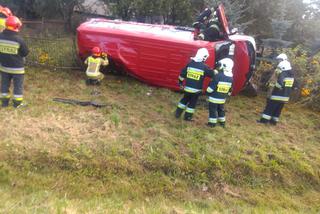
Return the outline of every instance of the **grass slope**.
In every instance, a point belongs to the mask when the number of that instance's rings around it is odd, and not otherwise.
[[[87,87],[84,82],[84,74],[79,72],[51,72],[47,70],[29,69],[25,85],[25,96],[28,107],[16,110],[12,108],[0,109],[0,213],[173,213],[254,213],[277,212],[285,213],[300,212],[316,213],[320,211],[320,114],[292,105],[287,105],[283,113],[282,121],[277,127],[260,125],[255,122],[264,106],[265,102],[264,98],[248,98],[241,96],[234,97],[227,103],[227,128],[210,129],[205,126],[208,114],[205,105],[204,97],[197,109],[194,122],[190,123],[174,119],[173,113],[181,94],[164,89],[159,89],[147,86],[127,77],[114,76],[108,75],[100,88]],[[105,102],[109,104],[107,108],[81,107],[52,102],[53,97],[72,98]],[[100,95],[91,95],[94,90],[101,91]]]

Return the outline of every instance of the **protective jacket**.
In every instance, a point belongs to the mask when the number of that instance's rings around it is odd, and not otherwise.
[[[220,71],[221,72],[216,71],[217,73],[214,77],[209,86],[207,89],[207,93],[209,94],[209,98],[208,101],[212,103],[219,104],[224,104],[226,100],[226,99],[231,92],[232,88],[233,79],[232,74],[230,75],[225,75],[229,73],[227,73]]]
[[[279,75],[277,81],[270,97],[271,100],[283,102],[288,102],[293,87],[294,81],[294,75],[292,71],[293,70],[285,70],[287,71],[282,71]]]
[[[23,74],[25,73],[24,66],[24,62],[23,58],[27,56],[29,52],[28,48],[22,38],[20,38],[16,32],[8,30],[4,30],[0,35],[0,71],[7,73],[16,74]]]
[[[208,24],[204,30],[203,35],[204,33],[204,40],[207,41],[216,41],[221,39],[220,31],[219,22],[213,19],[211,20],[210,20]]]
[[[88,66],[86,72],[87,77],[92,78],[94,79],[99,77],[101,75],[100,68],[102,66],[107,66],[109,63],[108,59],[100,57],[91,56],[87,58],[85,62]]]
[[[183,81],[186,80],[185,84],[184,91],[190,93],[197,93],[202,91],[203,83],[205,77],[208,76],[211,78],[213,77],[213,71],[203,62],[197,62],[193,60],[191,60],[187,65],[181,72],[179,78],[179,84],[182,84]]]

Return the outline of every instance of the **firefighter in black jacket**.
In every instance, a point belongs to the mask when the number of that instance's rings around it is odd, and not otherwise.
[[[17,108],[22,105],[23,97],[23,85],[25,69],[24,68],[24,57],[26,57],[28,53],[28,49],[24,41],[19,37],[18,38],[18,33],[22,25],[21,21],[17,17],[13,16],[9,16],[6,20],[6,28],[0,35],[0,60],[1,82],[1,91],[2,95],[1,98],[3,107],[7,107],[9,103],[10,97],[9,90],[12,79],[14,87],[13,94],[13,106]]]
[[[184,97],[180,101],[176,110],[175,117],[179,118],[185,109],[184,119],[191,122],[193,114],[195,111],[196,104],[200,94],[202,93],[203,83],[205,77],[208,76],[212,78],[213,72],[205,63],[205,62],[209,56],[208,50],[205,48],[200,48],[197,52],[196,56],[190,59],[192,59],[182,71],[179,77],[179,85],[184,91]],[[185,81],[185,87],[183,84]]]
[[[209,102],[209,117],[208,126],[215,127],[218,122],[221,126],[225,127],[225,120],[226,122],[225,115],[224,106],[227,97],[231,94],[233,79],[233,75],[232,71],[234,63],[232,59],[228,58],[224,58],[218,62],[219,66],[215,71],[215,75],[208,88],[207,87],[207,92],[209,96],[208,100]]]
[[[292,90],[294,82],[294,76],[291,65],[287,58],[286,54],[280,54],[277,58],[280,62],[277,67],[276,72],[278,76],[277,81],[274,85],[271,95],[267,100],[266,106],[261,118],[258,122],[266,124],[269,122],[273,125],[276,125],[279,120],[280,115],[285,103],[289,101],[290,94]]]
[[[221,40],[223,37],[221,30],[219,20],[215,10],[212,16],[212,10],[208,8],[206,8],[197,18],[196,22],[192,23],[195,29],[194,36],[195,34],[195,39],[198,39],[208,41],[214,41]]]

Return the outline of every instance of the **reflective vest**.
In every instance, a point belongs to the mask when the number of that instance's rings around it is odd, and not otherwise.
[[[100,69],[101,65],[106,66],[109,64],[108,60],[100,57],[95,57],[91,56],[86,59],[85,64],[89,65],[88,66],[86,71],[86,75],[93,78],[97,77],[101,74]]]

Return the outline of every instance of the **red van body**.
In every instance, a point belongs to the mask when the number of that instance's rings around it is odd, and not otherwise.
[[[182,68],[190,61],[190,57],[194,56],[199,48],[207,47],[210,56],[205,63],[214,69],[216,58],[216,48],[221,44],[229,40],[233,41],[235,45],[235,50],[234,61],[235,65],[233,70],[234,78],[233,95],[239,93],[249,80],[253,72],[255,60],[255,46],[253,37],[241,35],[235,35],[229,36],[230,33],[224,15],[223,9],[221,9],[219,15],[224,27],[225,39],[217,42],[213,42],[198,40],[194,40],[194,32],[167,25],[157,25],[102,19],[93,19],[80,25],[77,30],[77,38],[79,55],[81,59],[85,59],[90,53],[91,49],[95,46],[99,46],[103,51],[107,53],[118,69],[122,70],[142,81],[155,86],[164,87],[175,90],[179,90],[178,81],[178,77]],[[209,84],[207,80],[205,85]]]

